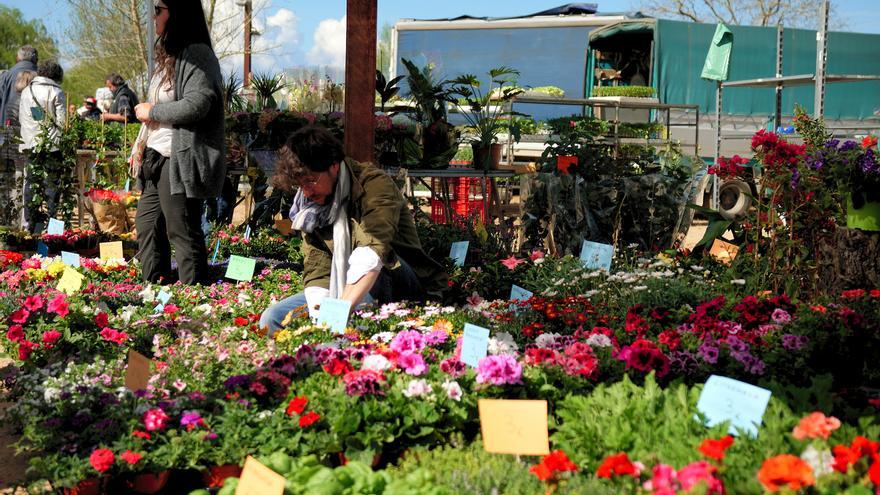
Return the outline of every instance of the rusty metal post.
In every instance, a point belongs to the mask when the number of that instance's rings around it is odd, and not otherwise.
[[[246,0],[244,4],[244,55],[243,78],[243,88],[250,88],[251,72],[252,33],[252,0]]]
[[[377,23],[377,0],[347,0],[345,79],[345,122],[345,154],[355,160],[368,162],[373,160],[375,87]]]

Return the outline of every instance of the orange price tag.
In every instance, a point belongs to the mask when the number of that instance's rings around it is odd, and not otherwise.
[[[479,399],[478,405],[482,435],[485,451],[493,453],[531,455],[545,455],[549,453],[548,418],[548,409],[547,402],[542,400],[503,400]]]
[[[124,383],[125,387],[132,391],[146,390],[148,385],[151,374],[151,361],[141,354],[133,350],[129,350],[127,368]]]
[[[737,255],[739,250],[739,246],[717,239],[716,238],[710,250],[710,254],[721,262],[729,265]]]
[[[252,457],[248,456],[245,462],[239,482],[235,491],[235,495],[283,495],[285,486],[285,478],[262,464]]]

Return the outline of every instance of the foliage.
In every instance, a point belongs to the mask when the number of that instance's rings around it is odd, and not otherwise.
[[[452,85],[451,95],[460,98],[469,110],[462,113],[468,123],[468,127],[475,135],[473,142],[481,148],[486,148],[497,139],[498,133],[505,127],[504,120],[505,115],[522,115],[506,108],[505,104],[525,90],[514,86],[520,71],[509,67],[501,66],[488,70],[489,84],[485,89],[481,88],[482,82],[476,75],[466,74],[459,76],[451,81]],[[517,130],[511,125],[515,122],[509,122],[508,127],[512,134],[517,135]]]
[[[252,84],[257,93],[257,109],[261,110],[270,109],[276,109],[278,105],[273,95],[285,87],[282,74],[277,74],[259,73],[252,76]]]
[[[376,91],[380,101],[380,109],[383,113],[385,110],[385,106],[392,98],[396,96],[400,89],[397,84],[406,77],[404,76],[398,76],[388,81],[380,70],[376,70]]]
[[[817,14],[823,7],[823,0],[795,0],[782,3],[775,0],[708,0],[704,2],[694,2],[686,0],[648,0],[642,4],[641,11],[659,18],[670,18],[681,19],[693,22],[713,24],[719,22],[729,25],[786,26],[813,29],[820,28]],[[830,17],[833,19],[838,17],[833,6]]]
[[[246,110],[247,106],[247,99],[240,93],[242,88],[242,82],[236,73],[230,72],[224,80],[223,87],[224,109],[227,115]]]
[[[592,97],[625,97],[648,98],[654,97],[656,93],[656,88],[645,86],[594,86],[592,92]]]
[[[0,68],[7,69],[14,65],[17,61],[17,51],[23,45],[28,44],[37,49],[40,60],[45,60],[55,57],[57,53],[55,42],[46,29],[42,21],[38,19],[26,21],[20,10],[0,4],[0,45]]]
[[[447,119],[447,103],[454,103],[451,81],[443,80],[438,81],[430,65],[420,69],[408,59],[401,59],[408,72],[407,78],[408,94],[415,102],[415,110],[411,117],[421,128],[421,134],[417,137],[420,141],[408,140],[403,143],[401,162],[404,166],[416,168],[436,169],[448,167],[449,160],[454,156],[458,148],[458,133]]]

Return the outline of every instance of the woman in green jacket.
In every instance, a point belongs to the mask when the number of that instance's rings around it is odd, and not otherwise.
[[[200,0],[160,0],[155,3],[156,47],[156,67],[150,83],[148,101],[135,106],[136,117],[143,123],[133,151],[132,164],[142,190],[136,217],[136,224],[139,249],[137,256],[141,263],[144,279],[153,283],[171,277],[170,242],[174,244],[180,282],[190,284],[205,281],[207,274],[207,255],[201,221],[203,200],[217,197],[222,187],[225,175],[224,120],[222,93],[222,77],[218,61],[213,50]]]

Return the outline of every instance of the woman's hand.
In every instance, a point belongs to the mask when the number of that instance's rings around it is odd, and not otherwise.
[[[140,122],[145,123],[150,122],[150,112],[152,108],[152,103],[146,102],[139,104],[135,106],[135,112],[137,117]]]

